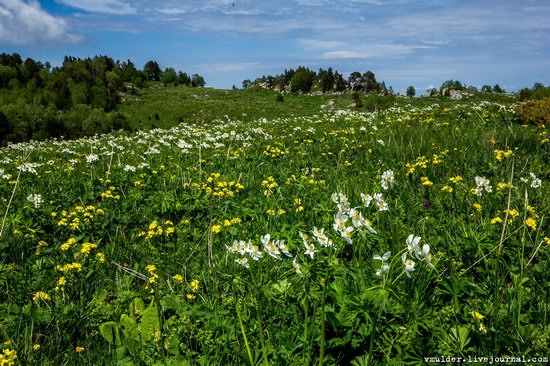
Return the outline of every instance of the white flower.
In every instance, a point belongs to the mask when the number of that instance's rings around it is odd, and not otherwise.
[[[421,252],[420,248],[419,247],[419,243],[421,239],[421,237],[411,234],[407,237],[406,242],[407,248],[409,253],[412,254],[417,255],[417,253]]]
[[[122,170],[127,171],[135,172],[136,170],[137,169],[133,166],[129,165],[125,165],[124,169]]]
[[[352,244],[353,240],[352,241],[351,237],[354,231],[354,228],[352,227],[346,227],[341,230],[340,231],[341,237],[343,237],[346,241],[348,244]]]
[[[331,196],[332,201],[337,204],[338,211],[343,213],[348,211],[350,207],[347,197],[347,196],[342,193],[333,193]]]
[[[492,188],[488,179],[484,177],[476,176],[475,178],[476,186],[477,186],[474,190],[474,191],[477,196],[481,196],[482,195],[482,191],[484,190],[489,193],[493,192],[492,191]]]
[[[274,258],[279,259],[280,261],[281,257],[280,256],[281,252],[278,246],[274,244],[274,243],[270,238],[270,234],[266,234],[266,235],[260,238],[262,243],[263,243],[264,248],[268,254]]]
[[[87,163],[91,163],[99,160],[99,159],[98,155],[94,154],[89,154],[88,156],[87,154],[85,158]]]
[[[531,172],[530,171],[530,176],[531,180],[529,183],[529,179],[524,178],[520,178],[520,180],[524,183],[529,184],[531,188],[533,188],[537,189],[537,188],[541,187],[542,183],[541,179],[537,178],[535,174]]]
[[[387,190],[392,187],[395,181],[394,173],[392,170],[388,170],[384,172],[383,171],[381,178],[381,185],[384,190]]]
[[[346,223],[349,217],[345,214],[339,211],[335,216],[333,227],[335,231],[340,231],[342,230],[347,226]]]
[[[246,247],[244,241],[239,241],[235,240],[231,246],[226,246],[227,250],[231,253],[233,254],[237,254],[244,255],[246,252]]]
[[[373,199],[374,198],[370,195],[366,195],[362,193],[361,192],[361,197],[364,205],[365,207],[369,207]]]
[[[253,244],[249,242],[247,248],[245,249],[247,253],[251,256],[252,259],[257,261],[258,260],[263,257],[263,253],[261,251],[258,246],[254,245]]]
[[[372,258],[375,260],[380,260],[382,263],[381,268],[377,269],[375,275],[377,276],[381,276],[386,273],[389,272],[389,264],[387,264],[387,260],[389,259],[391,255],[390,251],[386,252],[385,252],[383,256],[376,255]]]
[[[299,262],[298,263],[295,257],[292,264],[292,265],[295,270],[297,274],[302,275],[301,268],[301,266]]]
[[[292,254],[289,252],[288,247],[284,240],[280,240],[282,241],[277,241],[274,243],[280,250],[280,251],[288,257],[292,257]]]
[[[249,268],[248,259],[249,258],[244,257],[242,258],[235,259],[235,262],[239,264],[248,269]]]
[[[39,194],[31,194],[27,196],[27,200],[33,204],[35,208],[38,208],[42,205],[44,201],[41,195]]]
[[[415,263],[413,260],[409,259],[407,259],[407,257],[406,253],[403,253],[402,257],[402,261],[405,267],[407,277],[411,277],[410,272],[412,272],[414,271]]]

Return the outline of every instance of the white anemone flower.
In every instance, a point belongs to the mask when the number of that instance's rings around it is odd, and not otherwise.
[[[403,253],[402,257],[402,261],[405,267],[406,275],[411,278],[411,274],[410,273],[414,271],[415,263],[412,259],[408,259],[406,253]]]
[[[315,245],[313,244],[308,244],[304,243],[306,250],[304,253],[304,254],[309,255],[313,260],[314,255],[316,252],[317,251]]]
[[[292,265],[295,270],[297,274],[302,275],[301,268],[301,264],[294,258]]]
[[[281,252],[278,246],[274,244],[274,243],[271,239],[269,234],[266,234],[266,235],[260,238],[266,252],[272,257],[280,260],[281,258],[280,256]]]

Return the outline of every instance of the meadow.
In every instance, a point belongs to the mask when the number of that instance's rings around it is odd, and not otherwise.
[[[550,348],[550,228],[548,221],[550,198],[550,132],[548,128],[518,124],[512,100],[443,102],[405,99],[375,114],[353,109],[346,98],[293,96],[261,106],[250,93],[200,90],[193,95],[219,93],[221,103],[247,105],[249,109],[224,107],[209,101],[194,107],[171,107],[152,97],[145,102],[127,100],[120,111],[157,129],[120,132],[71,141],[53,140],[10,145],[0,150],[0,212],[3,216],[0,232],[0,365],[408,365],[425,364],[425,357],[458,356],[524,357],[543,362]]]

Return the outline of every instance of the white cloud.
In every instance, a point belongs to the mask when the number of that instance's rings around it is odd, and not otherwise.
[[[53,16],[41,8],[40,4],[36,1],[12,0],[0,0],[0,43],[25,44],[29,44],[41,42],[73,42],[81,40],[81,37],[70,32],[70,28],[67,22],[62,18]]]
[[[162,8],[157,10],[160,13],[168,15],[180,15],[185,13],[188,11],[178,8]]]
[[[81,9],[89,12],[96,13],[101,13],[118,15],[133,14],[137,12],[136,8],[122,0],[57,0],[57,2],[75,8]]]

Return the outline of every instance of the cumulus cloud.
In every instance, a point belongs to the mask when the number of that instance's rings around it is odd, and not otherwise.
[[[81,37],[71,33],[69,25],[64,19],[54,16],[43,10],[37,1],[11,0],[0,0],[0,43],[23,44],[29,44],[41,42],[74,42],[80,40]]]
[[[137,12],[136,8],[122,0],[58,0],[58,2],[71,7],[84,10],[88,12],[97,13],[101,13],[119,15],[133,14]]]

